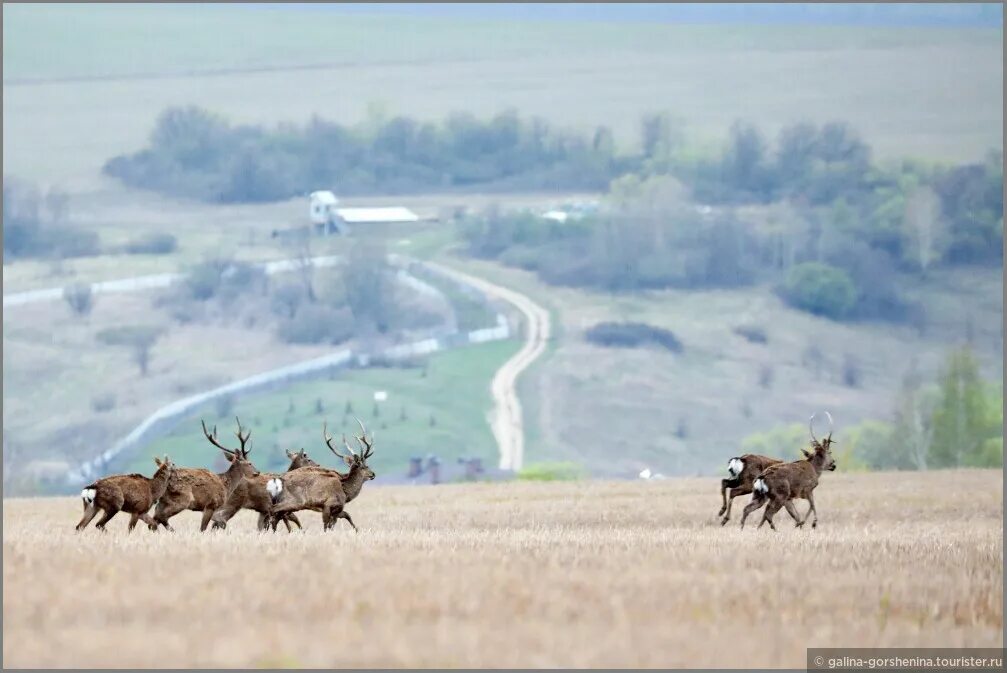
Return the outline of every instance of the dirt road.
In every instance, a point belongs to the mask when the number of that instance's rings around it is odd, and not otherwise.
[[[544,352],[551,333],[550,313],[525,295],[478,277],[442,265],[426,262],[430,266],[447,275],[478,289],[493,298],[502,300],[512,305],[522,313],[527,324],[525,342],[521,349],[497,371],[491,384],[491,392],[495,405],[490,417],[491,428],[500,450],[500,468],[517,471],[522,468],[524,456],[524,430],[522,408],[516,390],[516,379]]]

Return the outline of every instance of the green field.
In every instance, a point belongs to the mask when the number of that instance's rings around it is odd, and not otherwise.
[[[141,148],[158,113],[168,105],[198,104],[241,122],[305,121],[315,113],[347,124],[363,120],[371,103],[380,101],[388,112],[430,119],[461,109],[485,116],[509,107],[581,129],[607,123],[624,146],[635,142],[641,113],[666,108],[682,120],[691,143],[720,142],[735,119],[753,120],[770,133],[795,120],[846,120],[860,130],[880,155],[968,160],[1002,144],[1002,30],[780,26],[718,26],[480,21],[438,18],[345,16],[311,11],[183,6],[4,6],[4,171],[81,188],[95,188],[101,164],[111,156]]]
[[[344,419],[346,404],[377,436],[372,464],[377,471],[404,477],[409,456],[436,453],[446,464],[461,456],[480,456],[488,467],[497,463],[496,447],[486,419],[491,406],[489,382],[497,368],[518,349],[518,342],[512,340],[462,348],[430,356],[425,375],[423,368],[346,370],[331,379],[296,384],[282,391],[237,399],[230,414],[219,418],[216,409],[208,409],[201,415],[209,424],[217,424],[219,435],[236,447],[234,413],[252,430],[253,460],[260,469],[279,470],[287,465],[284,449],[305,447],[313,458],[326,465],[338,464],[322,442],[322,423],[328,420],[332,434],[359,432],[353,418]],[[150,472],[151,454],[167,453],[179,464],[189,466],[222,466],[220,455],[202,436],[198,414],[181,423],[173,433],[131,456],[126,469]],[[374,417],[374,391],[387,391],[388,401],[378,403],[379,417]],[[407,419],[400,418],[404,408]]]

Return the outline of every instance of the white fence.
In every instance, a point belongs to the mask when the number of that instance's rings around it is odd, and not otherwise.
[[[375,354],[359,353],[346,349],[321,357],[268,371],[173,402],[157,410],[126,436],[100,455],[69,471],[66,476],[67,483],[71,485],[83,483],[104,474],[111,460],[125,451],[138,448],[151,441],[166,434],[185,418],[198,409],[223,398],[280,389],[292,383],[322,375],[355,363],[364,367],[376,356],[392,359],[407,359],[473,343],[482,343],[510,338],[511,331],[505,316],[498,314],[496,327],[477,330],[466,333],[453,332],[434,338],[427,338],[410,343],[395,345]]]

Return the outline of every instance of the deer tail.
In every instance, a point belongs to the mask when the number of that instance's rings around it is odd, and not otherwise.
[[[283,490],[283,482],[279,477],[275,477],[268,480],[266,486],[267,491],[270,495],[272,502],[275,503],[279,498]]]
[[[93,503],[96,497],[97,491],[96,484],[91,484],[83,489],[81,492],[81,496],[83,500],[85,506],[89,505]]]
[[[740,475],[744,468],[744,461],[739,457],[734,457],[728,461],[728,471],[732,478],[735,479]]]
[[[753,484],[753,491],[759,495],[764,496],[769,494],[769,487],[765,480],[762,476],[759,476]]]

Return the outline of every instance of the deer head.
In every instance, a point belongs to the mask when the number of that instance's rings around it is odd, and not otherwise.
[[[158,468],[154,475],[155,479],[159,475],[164,475],[165,478],[169,478],[175,474],[176,466],[169,458],[166,453],[163,459],[156,456],[152,457]]]
[[[227,472],[236,477],[251,477],[258,476],[259,472],[252,464],[248,458],[251,449],[247,445],[250,435],[250,430],[242,434],[240,420],[236,417],[238,427],[236,434],[241,446],[237,449],[232,449],[222,445],[217,438],[217,430],[215,425],[212,434],[207,429],[205,422],[201,420],[202,427],[205,438],[212,444],[221,450],[230,464]]]
[[[813,425],[814,413],[809,421],[809,428],[812,440],[813,451],[802,450],[802,452],[808,460],[816,463],[820,469],[825,469],[833,472],[836,468],[836,464],[831,452],[831,445],[838,442],[832,439],[833,425],[833,420],[830,413],[826,411],[825,414],[829,421],[829,433],[827,437],[820,441],[814,436]]]
[[[366,463],[367,459],[371,457],[373,452],[373,434],[369,439],[362,421],[354,417],[361,429],[361,436],[354,436],[359,448],[359,452],[355,452],[350,446],[343,434],[342,441],[347,454],[340,453],[333,444],[333,438],[327,431],[327,422],[323,426],[323,437],[328,448],[350,468],[350,473],[347,477],[359,476],[366,480],[374,479],[376,475]]]
[[[302,447],[299,451],[294,451],[286,450],[286,455],[291,461],[288,471],[289,471],[303,467],[316,467],[320,465],[317,462],[310,458],[305,450]]]

